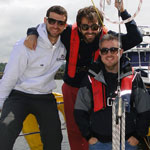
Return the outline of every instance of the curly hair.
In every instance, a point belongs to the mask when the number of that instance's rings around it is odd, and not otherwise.
[[[95,9],[95,7],[93,6],[88,6],[90,7],[85,7],[79,10],[77,14],[76,20],[78,27],[80,27],[82,18],[84,17],[88,19],[88,20],[92,22],[93,21],[96,19],[97,19],[100,26],[102,26],[102,25],[101,21],[102,21],[103,23],[103,18],[102,14],[98,8]],[[97,13],[98,11],[98,15]],[[97,9],[97,12],[96,10]],[[99,17],[100,15],[100,18]],[[101,20],[100,19],[101,18]]]

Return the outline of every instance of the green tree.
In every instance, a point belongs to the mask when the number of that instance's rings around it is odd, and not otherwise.
[[[6,64],[7,63],[0,63],[0,72],[3,72],[5,68]]]

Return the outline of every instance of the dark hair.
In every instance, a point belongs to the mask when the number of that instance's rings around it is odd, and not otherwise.
[[[97,19],[100,26],[102,26],[103,18],[102,14],[99,10],[99,9],[94,7],[95,6],[88,6],[90,7],[86,7],[79,10],[77,15],[76,20],[78,27],[80,27],[82,18],[84,17],[88,19],[90,21],[95,21],[93,20]],[[95,10],[97,9],[97,11]],[[97,13],[98,11],[98,15]]]
[[[104,41],[110,41],[115,40],[119,42],[119,39],[118,34],[114,33],[107,33],[109,34],[105,34],[101,39],[99,42],[99,47],[101,50],[101,46]],[[120,44],[121,47],[121,43],[117,43]]]
[[[68,17],[66,9],[61,6],[57,5],[51,7],[47,10],[46,17],[49,17],[50,12],[52,12],[56,13],[60,15],[64,15],[66,18],[65,22],[66,20],[67,22],[67,17]]]

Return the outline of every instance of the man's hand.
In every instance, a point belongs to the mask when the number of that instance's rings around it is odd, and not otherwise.
[[[88,143],[92,145],[98,142],[98,139],[94,137],[91,137],[88,142]]]
[[[128,139],[128,143],[133,146],[136,146],[139,142],[135,137],[132,136]]]
[[[24,45],[28,48],[32,50],[35,50],[37,45],[37,36],[35,35],[31,35],[27,36],[27,37],[24,42]]]
[[[118,2],[118,0],[115,0],[115,7],[119,10],[121,11],[119,12],[123,12],[125,10],[124,7],[123,0],[120,1],[122,2]]]

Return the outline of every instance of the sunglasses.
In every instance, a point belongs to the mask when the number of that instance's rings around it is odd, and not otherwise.
[[[57,22],[58,25],[61,26],[65,25],[66,23],[66,21],[57,20],[52,18],[47,18],[49,24],[53,25]]]
[[[120,48],[112,47],[110,48],[102,48],[100,51],[101,54],[104,55],[108,54],[108,52],[109,50],[111,54],[117,54],[119,49]]]
[[[87,24],[81,24],[80,26],[82,30],[87,31],[90,27],[93,32],[94,31],[97,31],[99,29],[100,25],[94,24],[93,24],[90,26]]]

